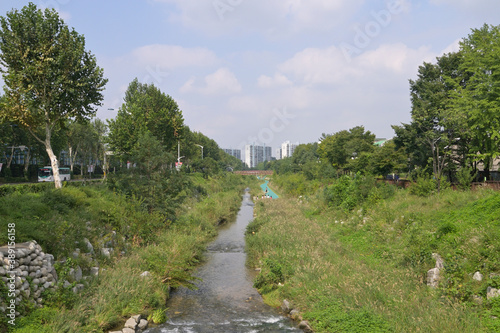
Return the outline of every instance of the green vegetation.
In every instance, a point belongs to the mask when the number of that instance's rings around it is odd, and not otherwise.
[[[33,2],[19,10],[14,9],[0,19],[0,59],[5,85],[5,93],[0,110],[0,119],[14,122],[20,125],[45,147],[53,169],[56,189],[62,187],[59,175],[57,157],[53,152],[51,139],[53,134],[69,119],[88,120],[95,114],[103,99],[102,92],[107,81],[103,76],[103,70],[98,66],[95,58],[90,52],[85,50],[85,38],[66,25],[55,9],[40,10]]]
[[[160,320],[171,288],[182,286],[193,287],[191,271],[202,260],[205,246],[217,233],[218,225],[232,220],[238,211],[241,201],[241,194],[246,185],[243,177],[227,174],[208,179],[201,174],[189,174],[178,173],[175,177],[179,178],[184,187],[176,200],[172,193],[178,188],[171,189],[173,212],[153,208],[137,195],[127,195],[112,191],[105,185],[67,187],[57,190],[46,184],[35,184],[41,189],[37,192],[19,191],[4,194],[0,199],[0,228],[7,228],[8,223],[16,223],[16,241],[21,242],[35,239],[47,253],[53,254],[57,260],[68,258],[65,262],[55,265],[60,278],[58,292],[44,294],[45,305],[44,309],[18,308],[28,315],[18,321],[14,332],[104,332],[122,323],[128,315],[141,314]],[[85,290],[76,296],[71,289],[74,285],[63,287],[64,276],[70,268],[78,265],[85,271],[99,263],[99,276],[87,282]],[[104,243],[111,242],[115,255],[111,259],[97,255],[92,261],[86,256],[79,256],[75,259],[70,258],[76,246],[86,252],[83,238],[89,239],[97,253]],[[152,275],[144,277],[140,275],[146,270]],[[0,241],[5,243],[5,236],[2,232]]]
[[[414,332],[418,331],[441,332],[496,332],[500,325],[494,314],[500,311],[498,299],[486,300],[486,287],[499,285],[500,259],[500,225],[497,218],[500,213],[500,194],[485,190],[476,192],[447,190],[421,196],[387,185],[378,185],[370,178],[358,176],[354,177],[343,176],[299,197],[281,192],[279,200],[260,202],[256,205],[256,217],[247,230],[248,266],[262,268],[254,283],[269,304],[276,306],[285,298],[298,308],[316,332]],[[432,253],[438,253],[445,260],[439,287],[434,290],[426,285],[427,271],[436,265]],[[275,186],[280,183],[295,182],[295,177],[279,176],[274,179]],[[485,276],[482,282],[471,278],[477,270]]]

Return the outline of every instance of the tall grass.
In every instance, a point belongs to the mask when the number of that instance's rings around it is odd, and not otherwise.
[[[50,225],[59,230],[54,239],[65,246],[51,252],[60,258],[72,252],[71,246],[86,236],[92,241],[94,237],[105,236],[107,232],[116,231],[122,247],[118,247],[115,252],[126,250],[126,255],[102,262],[98,278],[91,281],[85,291],[75,298],[70,290],[60,289],[56,295],[45,295],[48,301],[46,308],[36,310],[18,322],[13,332],[104,332],[121,325],[128,316],[138,314],[148,315],[156,309],[164,309],[170,289],[181,285],[192,286],[191,272],[203,258],[204,245],[216,235],[218,225],[232,220],[238,212],[245,183],[251,180],[239,176],[225,175],[209,180],[192,174],[193,185],[185,190],[186,197],[183,205],[177,210],[175,221],[166,221],[163,214],[147,212],[138,200],[115,194],[104,188],[74,189],[36,194],[11,194],[1,198],[0,214],[19,225],[19,240],[36,239],[45,247],[52,249],[49,244]],[[48,223],[33,227],[38,218]],[[140,276],[145,271],[150,271],[150,276]],[[13,209],[7,209],[8,204]],[[21,221],[23,215],[26,221]],[[33,199],[28,202],[27,197]]]
[[[349,215],[343,210],[328,209],[313,213],[317,204],[291,198],[263,202],[256,205],[256,218],[248,228],[247,237],[248,265],[262,268],[255,283],[270,304],[277,305],[284,299],[291,301],[311,323],[316,332],[486,332],[491,325],[491,316],[481,315],[492,309],[485,303],[484,307],[473,306],[459,298],[454,290],[462,283],[472,283],[469,274],[475,270],[467,270],[466,279],[456,282],[455,288],[445,284],[441,289],[433,290],[425,285],[425,272],[435,265],[431,258],[432,251],[440,252],[445,258],[451,258],[446,251],[464,252],[464,257],[471,253],[470,242],[465,242],[472,234],[481,235],[475,240],[482,252],[487,248],[481,237],[485,237],[472,221],[468,227],[461,223],[453,237],[448,234],[436,241],[436,235],[443,224],[458,220],[475,205],[481,207],[492,205],[488,200],[496,200],[496,196],[489,193],[450,192],[429,198],[418,198],[399,191],[394,198],[380,201],[369,210],[355,210]],[[475,220],[484,228],[498,221],[493,215],[499,212],[486,211]],[[476,283],[470,291],[483,295],[484,284]],[[488,255],[497,262],[495,255],[489,250]],[[445,277],[452,273],[447,268]],[[453,210],[457,215],[452,218]]]

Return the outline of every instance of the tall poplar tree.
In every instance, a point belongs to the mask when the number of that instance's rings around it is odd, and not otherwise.
[[[61,188],[57,158],[53,151],[51,140],[53,135],[67,119],[88,120],[94,115],[103,98],[102,92],[107,81],[103,76],[103,70],[97,66],[95,57],[85,49],[85,38],[73,29],[69,29],[54,9],[39,10],[34,3],[30,3],[19,11],[15,9],[7,13],[5,17],[0,17],[0,62],[5,83],[5,97],[4,104],[0,111],[0,117],[17,123],[25,128],[39,141],[44,145],[51,162],[56,188]]]

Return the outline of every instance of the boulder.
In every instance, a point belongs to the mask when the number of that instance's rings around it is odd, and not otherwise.
[[[123,329],[122,332],[123,333],[135,333],[135,329],[127,328],[127,327]]]
[[[444,268],[444,261],[440,255],[436,253],[433,253],[432,256],[436,261],[436,263],[435,268],[442,269]]]
[[[149,324],[147,320],[143,319],[141,319],[138,324],[137,328],[143,330],[144,330],[148,327],[148,323]]]
[[[284,313],[289,314],[292,309],[289,302],[285,299],[284,299],[281,305],[281,308]]]
[[[94,249],[91,243],[90,242],[87,238],[84,238],[84,242],[87,248],[88,253],[94,254],[92,253],[94,253]]]
[[[126,321],[126,322],[124,326],[126,328],[132,328],[134,331],[134,333],[137,326],[137,322],[136,318],[132,318],[134,317],[130,318]]]
[[[478,281],[482,281],[483,279],[483,275],[478,271],[474,273],[473,278],[474,280]]]
[[[433,288],[435,288],[438,286],[439,280],[439,275],[440,269],[438,268],[431,268],[427,273],[427,285]]]
[[[487,298],[488,300],[493,298],[500,297],[500,289],[492,288],[493,287],[488,287],[487,290]]]
[[[108,258],[110,258],[113,251],[113,248],[101,248],[101,251],[102,255]]]

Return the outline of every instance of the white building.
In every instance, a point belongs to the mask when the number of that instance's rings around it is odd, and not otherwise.
[[[294,144],[289,141],[286,141],[282,143],[281,148],[281,158],[291,157],[292,156],[294,151],[298,145],[298,143]]]
[[[249,145],[245,145],[245,163],[248,167],[253,168],[257,167],[258,164],[265,161],[270,161],[272,157],[272,147],[263,146]]]
[[[223,149],[224,151],[225,152],[232,156],[233,156],[241,160],[241,150],[239,149]]]

